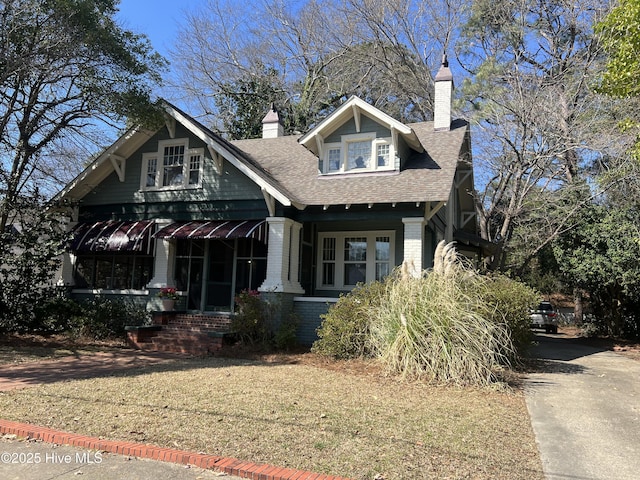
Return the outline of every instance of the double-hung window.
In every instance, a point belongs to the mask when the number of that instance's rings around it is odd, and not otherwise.
[[[173,189],[196,188],[201,187],[203,170],[204,148],[188,149],[188,139],[159,141],[158,152],[143,153],[141,188],[145,190]]]
[[[319,243],[318,262],[319,266],[317,282],[320,289],[351,289],[359,283],[383,280],[391,271],[394,265],[395,231],[381,231],[379,232],[325,232],[319,233]]]
[[[321,174],[328,174],[351,173],[391,170],[395,168],[395,152],[390,138],[377,138],[374,133],[368,134],[359,134],[343,135],[340,142],[329,143],[325,144],[319,159],[318,167]]]

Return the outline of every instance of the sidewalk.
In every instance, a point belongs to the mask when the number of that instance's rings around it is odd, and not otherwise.
[[[9,435],[0,438],[0,478],[8,480],[54,479],[69,480],[80,477],[87,480],[110,480],[114,479],[141,480],[208,480],[221,478],[219,473],[195,467],[188,468],[182,465],[141,459],[131,456],[117,455],[36,441],[20,441]],[[241,477],[224,476],[224,479],[237,480]]]
[[[124,371],[134,369],[142,369],[149,366],[170,362],[186,357],[179,354],[156,352],[144,352],[132,350],[119,350],[105,352],[87,353],[46,360],[16,364],[0,364],[0,392],[42,384],[53,383],[67,380],[105,376],[109,375],[117,371]]]
[[[145,480],[214,478],[221,476],[232,479],[245,478],[260,480],[347,480],[346,478],[243,461],[238,459],[184,451],[128,442],[114,441],[59,431],[43,427],[0,419],[0,478],[24,480],[81,477],[99,480],[106,479],[136,479]],[[123,350],[123,351],[79,355],[14,365],[0,365],[0,392],[20,388],[73,379],[108,375],[116,372],[142,368],[183,358],[183,355]],[[36,452],[40,461],[36,462]]]

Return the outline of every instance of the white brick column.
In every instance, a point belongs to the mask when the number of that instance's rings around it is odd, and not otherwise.
[[[164,239],[156,239],[155,245],[154,266],[154,275],[148,284],[146,288],[162,288],[168,286],[174,286],[174,270],[175,242]],[[172,222],[157,222],[158,226],[158,230]]]
[[[61,263],[56,273],[56,286],[75,286],[75,282],[73,274],[74,272],[77,258],[74,252],[67,250],[61,256]],[[78,223],[77,221],[73,221],[68,224],[67,229],[68,231],[72,231]]]
[[[294,221],[291,227],[290,256],[289,281],[292,288],[296,290],[296,293],[305,293],[299,282],[300,264],[300,252],[301,236],[302,224]]]
[[[304,290],[299,283],[299,275],[298,271],[299,263],[300,233],[301,225],[288,218],[280,217],[267,217],[269,229],[266,279],[259,288],[260,291],[302,294]]]
[[[424,241],[424,233],[425,219],[422,217],[410,217],[401,219],[404,225],[404,254],[403,263],[410,269],[409,272],[416,277],[420,276],[424,267],[423,263]]]
[[[56,286],[75,286],[75,281],[73,275],[75,268],[77,256],[73,252],[69,251],[62,254],[62,261],[56,275]]]

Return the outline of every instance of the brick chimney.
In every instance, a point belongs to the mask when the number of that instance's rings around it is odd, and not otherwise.
[[[284,127],[280,121],[279,114],[272,103],[270,109],[262,121],[263,127],[262,138],[275,138],[280,137],[284,135]]]
[[[450,130],[451,120],[452,93],[453,91],[453,77],[451,72],[446,54],[443,54],[441,66],[435,78],[434,115],[434,130],[439,131],[446,131]]]

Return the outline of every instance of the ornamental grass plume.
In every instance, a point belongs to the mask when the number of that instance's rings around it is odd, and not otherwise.
[[[451,383],[465,385],[486,385],[496,381],[496,372],[509,361],[506,353],[513,350],[508,329],[505,325],[494,321],[484,301],[482,283],[487,281],[459,258],[453,245],[441,242],[437,247],[433,270],[429,271],[418,277],[408,276],[397,270],[385,282],[384,301],[377,304],[371,318],[371,344],[376,356],[380,358],[388,371],[406,377],[426,380],[441,383]]]

